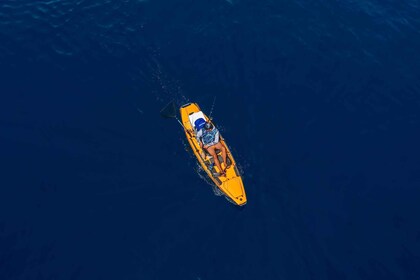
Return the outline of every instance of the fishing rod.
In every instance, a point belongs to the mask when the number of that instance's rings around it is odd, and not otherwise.
[[[212,115],[216,99],[217,96],[215,96],[213,100],[213,103],[210,111],[209,118],[211,121],[212,119]]]

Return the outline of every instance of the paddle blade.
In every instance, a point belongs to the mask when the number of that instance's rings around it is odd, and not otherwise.
[[[176,110],[175,103],[176,102],[172,101],[166,105],[160,112],[161,116],[165,118],[176,118]]]

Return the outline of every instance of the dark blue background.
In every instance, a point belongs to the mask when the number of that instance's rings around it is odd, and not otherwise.
[[[125,1],[71,0],[53,1],[2,0],[0,8],[0,279],[376,279],[420,279],[420,147],[420,53],[420,5],[416,0],[386,1],[243,1],[239,0],[219,1],[175,0]],[[173,98],[179,104],[196,101],[208,114],[215,96],[216,103],[213,115],[241,167],[249,202],[242,211],[216,195],[199,175],[196,162],[187,151],[183,133],[175,121],[160,119],[159,110]]]

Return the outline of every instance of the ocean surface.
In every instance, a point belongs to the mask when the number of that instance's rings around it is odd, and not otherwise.
[[[420,4],[417,0],[339,0],[333,1],[275,0],[120,0],[0,0],[0,280],[180,279],[184,280],[263,279],[295,280],[300,279],[363,280],[420,279]],[[188,149],[183,130],[176,121],[161,118],[158,111],[173,99],[177,105],[196,101],[206,114],[210,112],[214,101],[213,118],[230,146],[243,175],[249,204],[239,209],[213,191]]]

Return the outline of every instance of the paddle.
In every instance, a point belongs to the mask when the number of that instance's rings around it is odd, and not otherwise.
[[[194,137],[189,129],[186,129],[180,120],[178,119],[177,114],[177,110],[174,101],[170,101],[160,112],[161,116],[165,118],[175,118],[178,122],[184,129],[187,132],[191,138]]]

